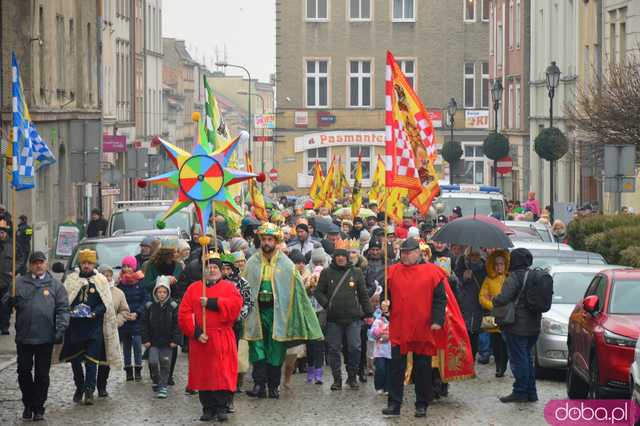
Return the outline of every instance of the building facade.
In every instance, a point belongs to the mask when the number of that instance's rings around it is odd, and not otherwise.
[[[101,130],[101,113],[99,103],[97,22],[99,14],[95,2],[85,2],[78,0],[39,0],[26,2],[21,0],[2,0],[0,4],[1,58],[0,104],[3,140],[3,153],[6,153],[9,130],[12,124],[11,77],[11,52],[14,51],[19,62],[24,92],[31,116],[40,134],[56,157],[57,162],[37,173],[36,186],[33,190],[19,192],[16,196],[17,214],[26,214],[34,227],[34,248],[45,251],[53,248],[57,224],[68,221],[83,222],[91,206],[96,204],[93,189],[99,178]],[[1,189],[3,203],[10,209],[10,189],[3,164]]]
[[[575,103],[575,96],[577,77],[577,47],[578,3],[583,0],[532,0],[530,4],[531,10],[531,40],[529,89],[530,103],[530,115],[529,122],[531,139],[530,150],[530,188],[545,205],[550,205],[550,175],[549,162],[540,158],[534,151],[534,141],[542,129],[549,126],[549,110],[550,102],[546,82],[546,69],[554,60],[561,71],[559,87],[555,91],[554,103],[553,126],[559,128],[569,140],[569,150],[565,156],[554,164],[555,200],[573,203],[578,202],[580,184],[579,173],[579,160],[577,155],[574,131],[566,126],[564,105]]]
[[[513,171],[505,176],[499,178],[499,183],[506,197],[510,199],[526,199],[526,193],[529,187],[530,175],[530,145],[528,112],[529,108],[529,94],[528,85],[530,70],[530,10],[525,1],[519,0],[491,0],[489,16],[490,26],[489,63],[489,77],[492,85],[498,80],[502,82],[503,91],[499,107],[497,121],[498,130],[509,139],[511,157],[513,164]],[[495,128],[496,124],[495,110],[491,104],[490,127]]]
[[[462,143],[464,152],[464,167],[456,182],[487,183],[489,178],[488,165],[482,151],[482,142],[488,133],[489,83],[488,53],[489,37],[489,1],[476,0],[442,1],[435,0],[361,1],[342,2],[329,0],[305,1],[285,0],[276,3],[276,113],[277,121],[274,163],[280,174],[280,182],[296,187],[302,194],[311,185],[314,162],[319,161],[325,172],[333,158],[340,158],[349,177],[353,176],[359,156],[363,161],[364,186],[370,185],[377,158],[384,151],[384,93],[386,50],[391,50],[431,115],[436,129],[436,139],[439,146],[450,137],[446,112],[449,99],[455,97],[458,107],[455,122],[454,138]],[[449,171],[440,162],[437,166],[442,179],[447,180]]]

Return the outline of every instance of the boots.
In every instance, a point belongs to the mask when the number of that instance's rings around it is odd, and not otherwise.
[[[258,398],[266,398],[266,392],[265,385],[263,384],[255,384],[253,389],[251,390],[246,391],[246,394],[251,397]]]
[[[342,379],[340,375],[334,375],[334,381],[330,389],[333,391],[337,391],[342,390]]]
[[[359,389],[359,385],[355,373],[350,372],[348,375],[347,384],[350,388],[350,389],[355,390]]]
[[[134,380],[133,367],[126,367],[124,368],[126,375],[126,381],[132,381]]]
[[[94,400],[93,391],[91,390],[86,390],[84,394],[84,404],[87,405],[92,405],[94,404]]]
[[[400,405],[392,403],[389,403],[387,407],[388,408],[383,409],[382,412],[383,415],[392,416],[399,416],[400,414]]]
[[[310,384],[312,383],[314,379],[316,374],[316,370],[312,368],[308,368],[307,371],[307,383]]]
[[[134,366],[135,374],[135,381],[138,382],[142,381],[141,373],[142,369],[142,367],[140,366],[136,366],[135,368]]]
[[[76,388],[76,390],[73,396],[73,402],[77,403],[81,403],[83,399],[83,390],[79,388]]]
[[[318,385],[322,385],[323,383],[323,368],[317,368],[319,369],[315,369],[315,384]]]
[[[268,393],[268,397],[271,399],[279,399],[279,395],[280,397],[278,386],[269,386]]]

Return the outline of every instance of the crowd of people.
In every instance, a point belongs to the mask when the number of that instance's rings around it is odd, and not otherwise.
[[[508,362],[516,379],[511,394],[500,399],[504,402],[529,402],[537,400],[531,348],[539,331],[540,315],[522,314],[510,327],[498,327],[488,314],[494,306],[514,301],[532,257],[525,249],[507,251],[434,242],[432,237],[442,223],[407,210],[401,224],[391,225],[373,202],[367,206],[373,213],[365,217],[341,218],[308,204],[273,210],[268,222],[246,216],[235,236],[222,216],[215,217],[216,227],[193,229],[191,242],[147,237],[140,244],[140,252],[127,254],[118,265],[102,265],[94,250],[81,250],[78,255],[78,267],[60,282],[49,272],[46,256],[40,252],[30,253],[27,272],[17,279],[15,297],[7,291],[2,300],[5,309],[15,309],[19,382],[24,404],[23,419],[41,420],[44,416],[51,362],[70,362],[76,390],[71,398],[78,404],[93,405],[96,389],[98,398],[108,397],[109,370],[124,368],[126,381],[143,382],[143,362],[146,358],[154,396],[163,399],[171,396],[179,349],[188,354],[189,370],[185,393],[198,396],[203,409],[201,421],[225,421],[234,410],[234,395],[244,388],[248,397],[278,399],[282,390],[289,388],[294,372],[306,373],[307,384],[323,385],[326,364],[330,368],[331,391],[356,390],[372,378],[376,393],[388,396],[384,415],[400,415],[404,384],[412,382],[416,389],[415,416],[424,418],[430,401],[448,396],[450,377],[443,372],[437,344],[453,314],[459,313],[464,333],[460,351],[468,352],[469,363],[488,363],[493,354],[498,378],[504,377]],[[244,375],[251,370],[252,385],[246,385]],[[472,378],[472,372],[458,378]],[[519,311],[527,307],[516,303]]]

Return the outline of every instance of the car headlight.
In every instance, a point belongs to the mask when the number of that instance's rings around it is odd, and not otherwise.
[[[543,332],[546,334],[564,336],[568,336],[568,324],[562,323],[558,321],[553,320],[549,318],[543,318],[541,323]]]
[[[630,347],[635,348],[637,340],[629,337],[617,334],[605,329],[604,332],[604,339],[607,344],[618,346],[626,347]]]

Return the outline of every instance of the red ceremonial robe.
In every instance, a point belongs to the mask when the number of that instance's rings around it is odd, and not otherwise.
[[[432,356],[436,354],[436,343],[431,329],[433,292],[437,285],[446,279],[446,274],[441,268],[432,264],[419,264],[408,266],[399,263],[390,267],[388,271],[388,283],[391,302],[389,329],[390,344],[399,346],[401,354],[412,352],[418,354]]]
[[[238,358],[235,336],[232,328],[235,321],[238,317],[243,304],[243,300],[234,284],[224,279],[206,289],[206,298],[218,298],[218,311],[206,309],[206,334],[208,338],[207,344],[203,344],[194,337],[196,327],[202,329],[202,308],[200,299],[202,295],[202,281],[195,282],[189,286],[183,298],[179,308],[178,322],[183,333],[189,337],[189,362],[188,387],[193,390],[214,391],[218,390],[235,391],[237,386]]]

